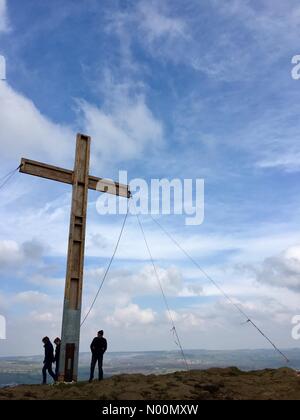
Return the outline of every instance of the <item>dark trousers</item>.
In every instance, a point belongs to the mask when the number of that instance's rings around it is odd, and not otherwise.
[[[59,374],[59,361],[56,361],[55,372],[56,378],[58,378]]]
[[[94,376],[95,367],[98,362],[99,376],[99,380],[102,380],[103,378],[103,371],[102,367],[103,363],[103,354],[93,354],[92,356],[90,372],[90,380],[93,380]]]
[[[43,378],[43,384],[46,384],[47,382],[47,370],[49,374],[53,379],[55,382],[56,380],[56,376],[52,370],[52,362],[45,362],[42,370]]]

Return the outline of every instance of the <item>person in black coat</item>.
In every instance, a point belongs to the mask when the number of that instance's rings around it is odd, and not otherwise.
[[[55,366],[55,373],[57,379],[59,374],[59,369],[60,355],[61,341],[59,337],[57,337],[54,341],[55,347],[56,345],[55,352],[54,360]]]
[[[94,377],[94,372],[96,364],[98,363],[99,377],[99,381],[103,379],[103,356],[107,349],[107,341],[103,336],[104,333],[101,329],[101,331],[99,331],[97,337],[94,338],[92,342],[90,347],[92,354],[91,366],[90,373],[90,377],[89,382],[92,382]]]
[[[44,365],[42,370],[43,378],[43,384],[47,384],[47,371],[53,379],[55,381],[56,381],[56,377],[53,371],[52,370],[52,364],[54,360],[54,351],[53,346],[49,338],[45,337],[41,340],[44,344],[45,354],[44,361]]]

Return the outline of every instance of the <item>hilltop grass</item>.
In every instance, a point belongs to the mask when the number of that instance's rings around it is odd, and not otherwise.
[[[236,368],[228,368],[224,369],[214,368],[204,371],[177,372],[165,375],[149,375],[135,374],[117,375],[100,382],[96,381],[91,384],[84,382],[70,385],[60,384],[55,386],[31,385],[23,385],[13,388],[0,389],[0,400],[300,400],[300,378],[295,371],[285,368],[275,370],[269,369],[260,371],[244,372]]]

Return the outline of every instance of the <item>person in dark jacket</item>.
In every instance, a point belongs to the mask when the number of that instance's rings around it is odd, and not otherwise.
[[[55,337],[54,343],[56,347],[55,350],[54,362],[55,364],[55,371],[56,379],[58,379],[59,371],[60,352],[61,345],[61,341],[59,337],[57,337],[56,339]]]
[[[44,344],[45,353],[44,364],[42,371],[43,377],[43,384],[47,384],[47,371],[54,381],[56,381],[56,377],[53,371],[52,370],[52,366],[54,359],[54,351],[53,346],[49,338],[45,337],[41,340]]]
[[[103,356],[107,349],[107,341],[103,336],[104,332],[101,330],[100,332],[99,330],[97,337],[94,338],[92,342],[90,347],[92,354],[91,366],[90,373],[90,377],[89,382],[92,382],[94,378],[94,373],[96,364],[98,363],[99,375],[99,381],[103,379]]]

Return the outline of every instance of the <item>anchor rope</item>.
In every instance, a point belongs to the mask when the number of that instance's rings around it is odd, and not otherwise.
[[[128,199],[127,207],[127,211],[123,221],[120,233],[114,249],[114,251],[102,278],[101,282],[94,299],[91,304],[88,311],[85,316],[81,323],[80,327],[82,327],[86,321],[90,314],[96,302],[104,284],[109,272],[120,244],[121,239],[125,228],[126,222],[128,218],[129,212],[129,201]]]
[[[187,370],[189,370],[189,366],[179,337],[175,324],[169,304],[165,293],[162,285],[154,259],[150,249],[150,247],[146,237],[146,234],[139,216],[137,213],[136,215],[142,234],[153,268],[155,275],[161,291],[163,298],[172,327],[171,332],[172,330],[173,334],[176,338],[175,344],[179,347],[185,364]]]
[[[1,184],[0,185],[0,190],[2,190],[9,182],[14,176],[20,168],[21,168],[22,164],[18,166],[18,167],[11,171],[7,174],[1,178],[0,179]]]
[[[290,360],[288,358],[274,343],[256,324],[246,313],[239,305],[235,303],[232,299],[214,279],[205,271],[195,259],[191,256],[165,228],[161,225],[157,219],[156,219],[150,214],[151,218],[156,224],[175,245],[182,251],[185,255],[198,269],[202,274],[205,277],[215,286],[228,301],[230,303],[246,318],[246,324],[251,324],[271,345],[275,350],[277,352],[284,358],[287,363],[290,363]]]

